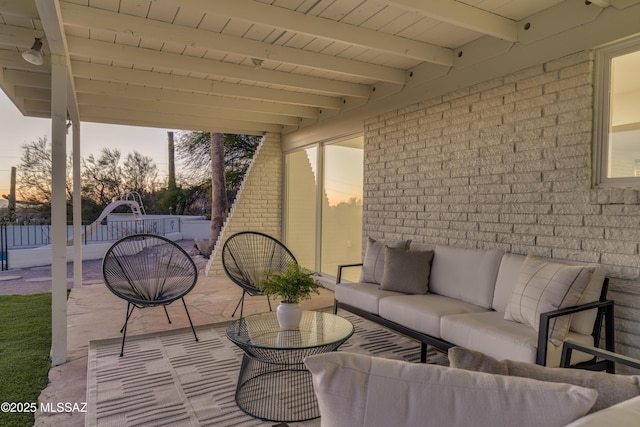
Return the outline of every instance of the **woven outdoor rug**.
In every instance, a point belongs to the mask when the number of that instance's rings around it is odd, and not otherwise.
[[[235,403],[234,394],[242,356],[242,351],[226,338],[225,332],[228,322],[196,327],[199,342],[195,342],[192,331],[188,328],[144,335],[127,337],[124,357],[119,357],[121,338],[89,342],[86,426],[248,426],[272,426],[279,423],[261,421],[244,413]],[[413,362],[419,362],[420,343],[346,312],[340,310],[339,314],[354,323],[355,332],[339,350]],[[431,363],[447,364],[447,356],[430,348],[427,359]],[[290,426],[319,426],[319,419],[300,423],[289,423]]]

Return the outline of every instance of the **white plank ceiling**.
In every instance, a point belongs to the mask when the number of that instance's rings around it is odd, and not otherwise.
[[[496,40],[509,46],[527,43],[526,25],[531,16],[564,7],[563,3],[578,3],[591,14],[636,1],[620,0],[593,0],[587,8],[582,0],[157,0],[0,0],[0,86],[25,116],[50,117],[51,80],[50,75],[52,53],[68,58],[79,117],[83,121],[167,128],[246,133],[291,132],[367,103],[377,90],[396,91],[405,86],[415,70],[429,66],[433,75],[444,74],[455,66],[465,49],[479,40]],[[20,53],[30,48],[36,36],[44,39],[44,64],[36,67],[23,60]]]

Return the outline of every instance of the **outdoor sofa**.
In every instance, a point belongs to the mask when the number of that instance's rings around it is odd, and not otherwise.
[[[543,426],[598,427],[607,425],[621,427],[636,427],[640,418],[640,375],[619,375],[575,369],[551,368],[528,363],[494,359],[481,353],[454,346],[449,352],[450,367],[379,358],[345,352],[333,352],[309,357],[304,361],[312,376],[321,415],[321,425],[331,427],[408,425],[497,427],[504,426],[534,427]],[[640,367],[640,361],[593,348],[575,345],[583,350],[606,357],[613,356],[611,360],[636,368]]]
[[[507,359],[550,366],[559,366],[562,343],[567,340],[590,346],[598,346],[604,322],[606,350],[614,351],[613,302],[606,299],[608,284],[604,268],[599,265],[570,265],[559,261],[498,251],[416,243],[409,241],[386,241],[369,238],[362,264],[339,265],[335,290],[334,312],[343,309],[421,341],[421,360],[426,362],[426,349],[428,344],[444,352],[455,345],[478,351],[500,360]],[[355,266],[363,266],[359,282],[345,282],[341,280],[343,269]],[[573,357],[576,364],[593,364],[592,369],[598,368],[590,355],[576,352]]]

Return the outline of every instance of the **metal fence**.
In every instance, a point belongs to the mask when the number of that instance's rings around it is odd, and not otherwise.
[[[7,234],[7,224],[0,224],[0,270],[4,271],[8,269],[8,255]]]
[[[165,218],[113,221],[102,224],[86,224],[82,226],[82,243],[86,244],[115,241],[130,234],[145,233],[164,235],[175,232],[180,232],[180,221],[178,217],[167,217]],[[6,253],[7,249],[37,247],[51,244],[51,224],[32,224],[24,225],[2,224],[2,236],[3,242],[2,253]],[[72,225],[67,225],[67,240],[74,239]]]

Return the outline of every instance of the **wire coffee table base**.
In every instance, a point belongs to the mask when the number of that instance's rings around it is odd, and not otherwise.
[[[244,352],[236,389],[235,397],[238,407],[251,416],[269,421],[286,422],[305,421],[320,417],[320,413],[311,375],[304,364],[304,359],[309,356],[334,351],[354,333],[353,325],[347,320],[333,314],[318,312],[304,311],[299,328],[294,330],[280,330],[275,313],[271,312],[249,316],[233,322],[227,327],[227,337]]]
[[[318,405],[313,386],[311,374],[302,363],[272,363],[263,361],[255,357],[245,354],[243,358],[235,396],[237,404],[242,410],[250,415],[264,420],[289,422],[310,420],[320,416]]]

